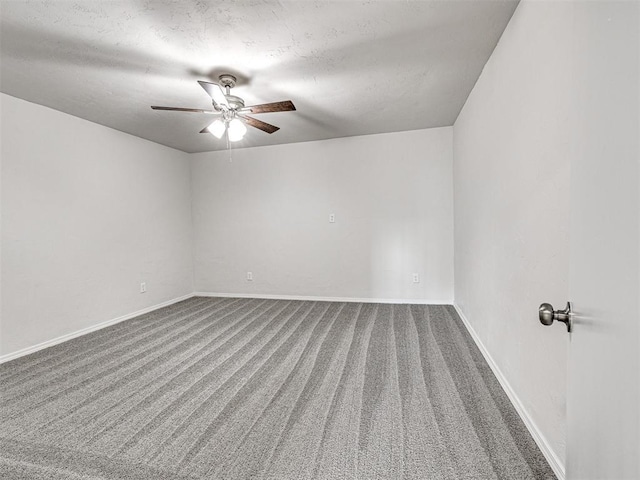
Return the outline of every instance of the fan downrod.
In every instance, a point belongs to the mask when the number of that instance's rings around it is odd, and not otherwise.
[[[218,77],[220,86],[225,89],[225,96],[230,106],[235,110],[239,109],[244,108],[245,104],[243,99],[230,93],[231,88],[235,87],[237,81],[236,77],[230,74],[222,74]]]

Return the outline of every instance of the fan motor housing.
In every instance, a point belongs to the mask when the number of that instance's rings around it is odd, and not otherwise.
[[[227,101],[232,109],[237,109],[244,108],[245,104],[243,99],[237,96],[229,94],[225,95]]]

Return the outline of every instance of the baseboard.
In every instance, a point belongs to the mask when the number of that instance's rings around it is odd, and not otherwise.
[[[0,356],[0,364],[10,361],[15,359],[38,351],[67,341],[72,339],[104,328],[141,315],[173,304],[195,296],[191,293],[150,307],[148,307],[132,313],[109,320],[44,342],[7,354]]]
[[[499,368],[466,317],[458,306],[454,302],[454,307],[471,336],[505,392],[547,461],[559,480],[565,480],[565,468],[563,463],[552,449],[549,443],[529,414],[508,381]]]
[[[444,300],[406,299],[370,298],[340,297],[307,296],[287,295],[261,294],[248,293],[250,294],[240,293],[225,293],[203,292],[196,292],[193,296],[210,297],[247,298],[267,299],[288,300],[315,301],[340,302],[371,303],[400,304],[414,304],[437,305],[452,305],[451,300]]]

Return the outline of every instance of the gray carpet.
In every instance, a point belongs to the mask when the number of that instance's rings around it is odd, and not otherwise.
[[[2,389],[0,408],[0,477],[4,479],[443,479],[552,479],[553,474],[452,307],[212,298],[193,298],[0,366]]]

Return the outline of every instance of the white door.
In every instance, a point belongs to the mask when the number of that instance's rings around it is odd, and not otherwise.
[[[568,423],[567,452],[567,479],[640,479],[640,310],[639,306],[640,292],[640,203],[639,192],[640,174],[639,123],[640,101],[640,1],[574,1],[573,86],[575,137],[571,140],[575,148],[571,159],[570,298],[574,305],[573,330],[570,341],[567,411]]]

